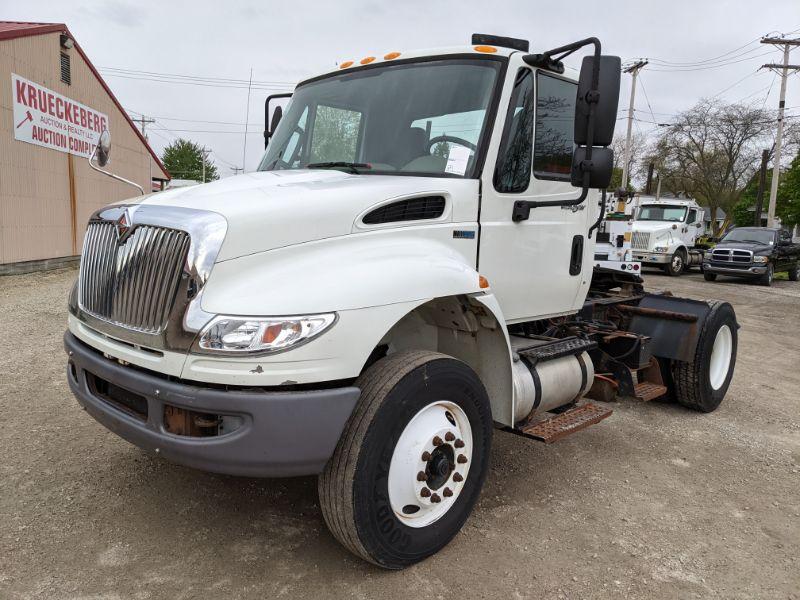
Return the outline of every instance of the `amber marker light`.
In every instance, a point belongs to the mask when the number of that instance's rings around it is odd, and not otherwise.
[[[485,289],[490,287],[488,280],[488,279],[481,275],[479,277],[479,286],[481,289]]]
[[[353,65],[353,61],[346,61],[342,63],[341,63],[339,67],[341,69],[347,68]]]
[[[392,60],[397,58],[402,54],[399,52],[391,52],[387,54],[384,57],[385,60]]]
[[[364,58],[360,61],[360,64],[365,65],[370,63],[374,61],[375,59],[375,57],[373,56],[369,56]]]
[[[496,48],[492,46],[484,45],[479,45],[474,47],[474,50],[478,52],[487,53],[493,53],[497,52],[497,48]]]

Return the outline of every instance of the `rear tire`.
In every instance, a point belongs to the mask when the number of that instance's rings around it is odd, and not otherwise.
[[[704,279],[707,281],[712,282],[716,281],[717,277],[717,274],[704,271],[703,276],[704,274]]]
[[[493,425],[489,400],[481,381],[468,365],[449,356],[429,351],[408,351],[389,355],[368,368],[356,382],[362,394],[333,455],[319,479],[318,488],[323,516],[333,536],[355,555],[384,568],[400,569],[420,561],[441,549],[457,534],[469,515],[478,497],[487,473]]]
[[[800,278],[800,264],[796,264],[791,268],[789,269],[788,274],[788,280],[797,282]]]
[[[675,400],[685,407],[704,412],[711,412],[717,409],[726,393],[733,375],[736,359],[738,340],[738,327],[733,309],[728,302],[713,302],[698,339],[694,360],[690,362],[672,361],[672,372]]]

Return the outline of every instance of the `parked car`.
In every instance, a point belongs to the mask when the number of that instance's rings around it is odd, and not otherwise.
[[[793,243],[790,232],[779,228],[757,227],[740,227],[729,231],[711,251],[705,254],[703,265],[704,278],[708,281],[714,281],[719,274],[758,280],[763,285],[771,285],[775,272],[787,272],[790,281],[797,281],[800,274],[800,244]]]

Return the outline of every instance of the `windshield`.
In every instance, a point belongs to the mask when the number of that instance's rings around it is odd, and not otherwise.
[[[348,171],[366,174],[422,175],[472,177],[476,169],[476,160],[485,137],[483,133],[501,62],[494,60],[465,58],[406,63],[339,74],[303,85],[296,90],[259,166],[259,171],[312,168],[343,168]]]
[[[661,205],[643,205],[640,209],[637,220],[644,221],[658,221],[681,222],[684,220],[687,211],[686,207],[681,206]]]
[[[770,230],[746,229],[739,228],[732,230],[722,238],[721,242],[748,242],[764,244],[774,244],[774,232]]]

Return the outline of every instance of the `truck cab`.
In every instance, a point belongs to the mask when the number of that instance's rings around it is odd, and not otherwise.
[[[99,209],[88,224],[77,282],[71,294],[66,342],[68,382],[78,401],[93,418],[135,445],[174,462],[203,470],[249,476],[318,475],[321,511],[333,535],[353,553],[384,568],[403,568],[435,553],[452,539],[468,517],[485,479],[495,429],[549,444],[609,417],[613,399],[670,397],[693,410],[711,412],[720,405],[734,372],[738,328],[731,305],[644,293],[638,279],[594,270],[594,249],[603,192],[610,180],[620,74],[620,58],[602,55],[594,37],[535,54],[525,40],[476,35],[469,46],[364,56],[301,83],[266,135],[269,143],[257,171],[195,187],[165,191]],[[594,51],[583,59],[578,81],[564,75],[563,59],[587,46]],[[110,151],[107,135],[97,154],[105,162]]]
[[[657,266],[673,277],[679,275],[693,266],[699,266],[702,262],[703,253],[696,248],[697,240],[705,234],[702,208],[693,199],[658,199],[641,197],[635,210],[635,217],[632,227],[632,245],[635,260],[641,261],[643,266]]]

